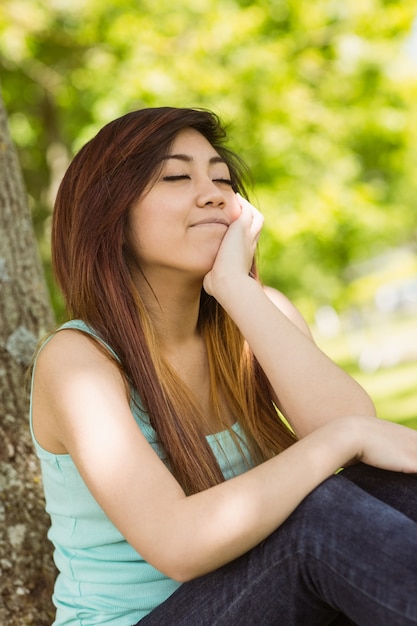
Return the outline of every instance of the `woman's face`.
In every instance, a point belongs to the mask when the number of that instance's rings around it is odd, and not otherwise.
[[[185,272],[194,277],[202,278],[212,267],[220,245],[229,225],[240,215],[240,208],[231,184],[228,166],[202,134],[190,127],[179,132],[163,161],[161,171],[157,179],[132,208],[129,221],[130,232],[129,237],[133,251],[141,268],[149,280],[154,276],[166,276],[166,272]]]

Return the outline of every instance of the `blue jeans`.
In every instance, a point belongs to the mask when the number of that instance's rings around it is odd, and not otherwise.
[[[352,624],[376,626],[397,626],[417,624],[417,475],[403,475],[357,464],[328,479],[307,496],[285,523],[259,545],[239,558],[215,571],[184,584],[168,599],[139,622],[140,626],[310,626],[330,624]]]

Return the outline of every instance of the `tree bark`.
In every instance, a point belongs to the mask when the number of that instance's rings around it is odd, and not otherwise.
[[[28,419],[29,369],[38,340],[54,323],[42,267],[38,254],[19,163],[8,130],[6,113],[0,96],[0,623],[9,626],[21,626],[25,624],[48,625],[53,621],[54,612],[51,601],[52,588],[55,572],[52,557],[52,547],[46,537],[50,521],[44,510],[44,501],[39,466],[30,437]]]

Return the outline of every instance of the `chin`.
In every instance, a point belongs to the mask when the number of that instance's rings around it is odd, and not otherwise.
[[[206,274],[211,271],[212,268],[214,264],[215,258],[215,257],[209,262],[205,263],[201,263],[201,261],[193,266],[193,274],[199,279],[203,280]]]

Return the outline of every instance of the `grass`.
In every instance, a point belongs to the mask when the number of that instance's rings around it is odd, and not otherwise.
[[[417,429],[417,362],[403,364],[387,369],[378,371],[372,374],[365,374],[362,372],[353,372],[353,375],[362,385],[368,392],[374,401],[378,411],[378,415],[382,418],[392,420]]]
[[[372,398],[376,406],[378,414],[381,418],[401,423],[410,427],[417,429],[417,319],[398,319],[383,323],[377,322],[365,330],[356,331],[351,333],[342,333],[335,337],[329,338],[322,337],[315,333],[316,340],[320,347],[337,363],[347,371],[365,388]],[[367,372],[359,367],[360,355],[362,347],[368,348],[380,357],[375,361],[373,368],[369,367]],[[395,359],[389,360],[385,363],[381,355],[386,347],[395,352]]]

